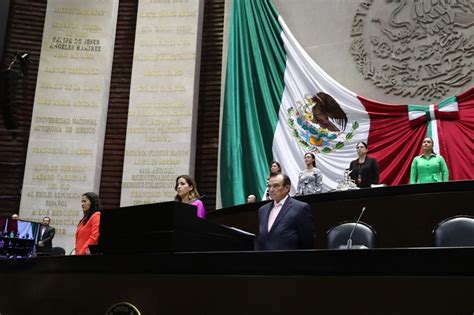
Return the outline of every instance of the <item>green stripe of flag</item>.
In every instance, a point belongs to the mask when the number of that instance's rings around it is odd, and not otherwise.
[[[221,196],[222,206],[226,207],[245,202],[246,195],[253,194],[260,196],[264,193],[268,171],[268,164],[272,158],[272,147],[273,137],[278,121],[278,113],[284,88],[284,79],[286,55],[280,35],[281,27],[278,21],[279,14],[271,1],[265,0],[239,0],[233,2],[229,40],[228,58],[221,140],[220,179]]]

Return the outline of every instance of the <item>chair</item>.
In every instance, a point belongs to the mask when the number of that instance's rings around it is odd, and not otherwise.
[[[346,248],[349,237],[353,229],[356,224],[356,221],[347,221],[336,225],[330,228],[327,233],[328,248],[331,249]],[[359,222],[352,236],[352,243],[354,248],[360,248],[363,246],[367,248],[374,248],[376,241],[376,233],[374,229],[369,225],[363,222]]]
[[[458,215],[444,220],[437,224],[433,231],[434,243],[436,247],[451,247],[474,246],[474,217],[470,216],[462,215]]]
[[[53,247],[51,250],[50,255],[55,256],[61,256],[65,255],[65,249],[61,247]]]

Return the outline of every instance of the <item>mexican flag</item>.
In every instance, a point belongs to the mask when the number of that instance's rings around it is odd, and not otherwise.
[[[233,2],[220,146],[219,177],[220,198],[223,207],[244,203],[247,195],[253,194],[260,198],[265,191],[270,161],[275,160],[281,164],[283,172],[291,177],[293,193],[296,187],[299,171],[304,169],[304,153],[309,152],[315,153],[317,166],[323,173],[323,191],[334,190],[351,161],[357,158],[355,146],[360,141],[367,142],[369,149],[368,155],[377,159],[380,169],[380,182],[389,185],[407,184],[409,180],[409,170],[412,159],[421,152],[421,141],[427,134],[435,140],[435,150],[443,156],[448,164],[451,180],[474,179],[473,137],[474,133],[474,87],[457,96],[451,96],[437,104],[385,104],[357,95],[341,85],[328,75],[300,46],[270,0],[240,0]]]

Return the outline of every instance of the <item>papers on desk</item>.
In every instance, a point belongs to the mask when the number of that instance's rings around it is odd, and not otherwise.
[[[371,188],[385,187],[388,185],[384,184],[371,184]]]
[[[227,227],[230,229],[234,230],[243,234],[250,236],[255,236],[255,234],[239,229],[234,227],[226,226]]]

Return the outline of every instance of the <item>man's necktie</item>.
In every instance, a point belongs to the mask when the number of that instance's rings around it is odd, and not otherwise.
[[[268,224],[268,230],[269,232],[271,228],[281,208],[281,203],[277,203],[272,209],[269,215]]]

